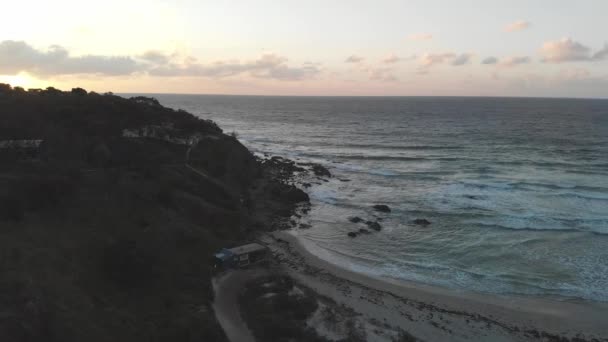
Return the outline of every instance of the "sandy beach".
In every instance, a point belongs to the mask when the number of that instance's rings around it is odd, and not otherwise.
[[[361,314],[359,318],[361,324],[368,326],[368,340],[390,340],[390,334],[383,334],[383,330],[401,329],[422,340],[429,341],[533,341],[537,340],[552,341],[608,341],[608,327],[605,323],[608,316],[608,304],[525,297],[501,296],[453,290],[409,282],[375,278],[338,267],[310,253],[291,231],[267,234],[263,239],[269,246],[280,263],[280,268],[298,282],[324,296]]]

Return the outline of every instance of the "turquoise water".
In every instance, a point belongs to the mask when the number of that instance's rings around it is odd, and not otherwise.
[[[164,105],[185,109],[202,117],[216,120],[225,131],[236,131],[244,144],[254,151],[286,156],[302,161],[312,160],[327,165],[335,176],[330,182],[314,185],[310,190],[314,208],[307,219],[314,227],[298,233],[310,249],[332,262],[359,272],[456,288],[496,293],[546,295],[608,301],[608,100],[458,98],[363,98],[204,96],[159,95],[159,99]],[[350,239],[345,234],[360,227],[348,221],[348,216],[381,217],[384,228],[381,232]],[[376,203],[388,204],[393,210],[391,214],[379,214],[369,208]],[[425,227],[410,224],[415,218],[426,218],[433,224]]]

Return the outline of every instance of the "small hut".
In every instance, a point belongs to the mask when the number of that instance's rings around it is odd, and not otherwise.
[[[258,243],[252,243],[228,249],[224,248],[214,255],[214,269],[244,268],[250,265],[260,263],[267,260],[269,253],[269,251],[267,247]]]

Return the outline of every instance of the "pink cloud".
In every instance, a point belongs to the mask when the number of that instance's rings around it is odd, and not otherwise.
[[[515,22],[511,23],[504,28],[505,33],[506,32],[512,32],[521,31],[527,29],[531,26],[531,23],[527,21],[521,20]]]
[[[422,41],[429,40],[433,39],[433,35],[428,33],[414,33],[416,34],[412,34],[408,35],[407,39],[411,41]]]

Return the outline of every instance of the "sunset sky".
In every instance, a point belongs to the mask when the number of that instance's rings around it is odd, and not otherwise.
[[[29,88],[52,86],[65,90],[77,86],[96,91],[166,93],[307,95],[436,95],[608,97],[608,0],[459,0],[390,1],[336,0],[291,1],[252,0],[234,1],[177,0],[171,1],[139,0],[74,1],[56,0],[52,1],[13,1],[3,5],[0,14],[0,81]]]

